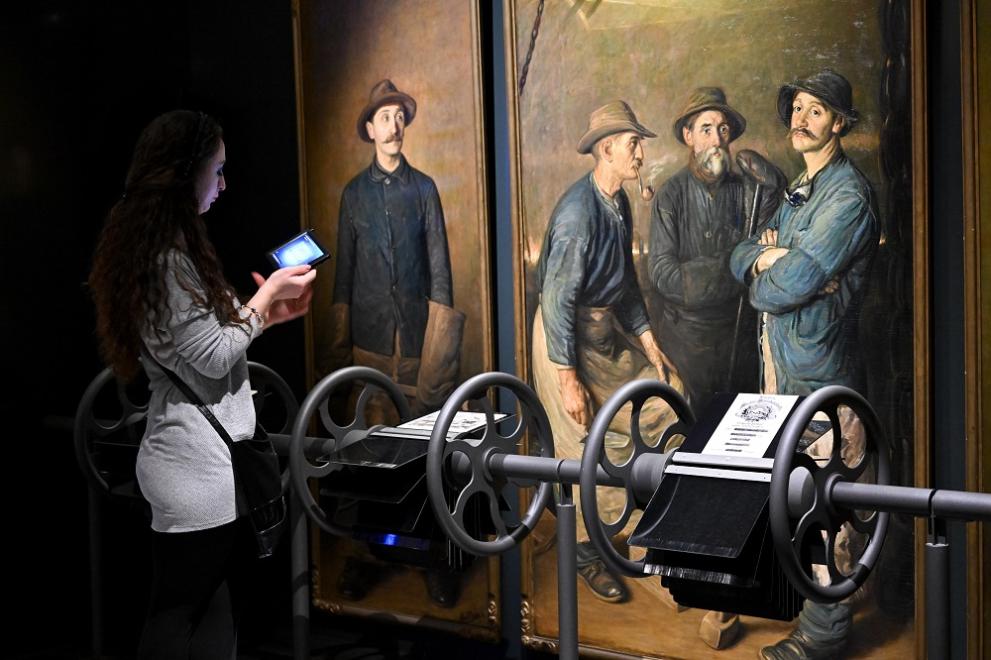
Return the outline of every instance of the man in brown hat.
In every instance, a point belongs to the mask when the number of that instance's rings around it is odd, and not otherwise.
[[[410,397],[415,413],[438,409],[452,389],[457,372],[463,315],[453,309],[452,280],[444,215],[436,185],[430,177],[410,165],[401,151],[405,132],[416,116],[417,106],[414,98],[396,88],[390,80],[382,80],[373,86],[368,101],[359,114],[356,128],[359,139],[374,145],[374,157],[370,165],[353,178],[344,189],[340,206],[334,298],[335,317],[346,340],[331,367],[340,367],[352,357],[355,364],[375,367],[395,379]],[[442,361],[433,355],[439,343],[424,339],[439,332],[442,337],[454,336],[458,341],[452,350],[445,350]]]
[[[852,87],[843,75],[827,69],[779,88],[778,115],[788,129],[789,143],[804,159],[806,168],[785,192],[785,199],[762,234],[740,244],[732,253],[730,265],[737,279],[749,285],[749,299],[762,316],[763,390],[768,393],[807,395],[824,386],[838,384],[864,391],[864,379],[857,326],[869,272],[880,238],[879,218],[872,184],[843,153],[841,138],[853,128],[860,117],[852,105]],[[834,657],[844,648],[853,626],[850,603],[821,604],[806,600],[797,627],[789,637],[759,652],[767,660],[791,660]],[[838,414],[843,462],[850,466],[860,464],[865,440],[862,423],[845,407]],[[844,527],[836,536],[832,561],[841,573],[850,574],[863,547],[863,536]],[[815,458],[829,458],[835,435],[827,422],[828,431],[804,450]],[[825,566],[813,565],[815,577],[826,585],[832,581]]]
[[[744,237],[755,193],[755,181],[733,171],[729,145],[746,131],[746,119],[728,104],[723,89],[716,87],[695,88],[673,125],[674,136],[688,151],[687,164],[664,183],[653,203],[650,235],[649,278],[664,303],[658,329],[660,340],[684,379],[686,397],[699,414],[717,391],[753,391],[757,386],[756,317],[750,305],[738,303],[746,288],[736,281],[728,267],[729,254]],[[709,611],[700,625],[700,638],[714,648],[724,648],[733,643],[740,632],[739,616]],[[763,225],[777,207],[784,178],[766,161],[763,170],[774,174],[776,189],[761,191],[756,222]]]
[[[684,379],[686,396],[696,411],[702,412],[715,391],[752,391],[757,387],[756,318],[749,305],[744,305],[744,317],[737,323],[737,303],[745,290],[728,268],[729,255],[745,234],[755,186],[749,178],[732,171],[729,145],[745,131],[746,119],[728,104],[723,90],[717,87],[696,88],[672,127],[675,138],[688,148],[688,164],[666,181],[653,202],[650,236],[649,274],[651,283],[663,300],[663,311],[658,328],[659,338]],[[780,199],[780,189],[775,191],[761,190],[757,221],[761,225],[774,213]],[[735,374],[728,373],[735,344]],[[782,175],[776,185],[783,188],[784,180]]]
[[[439,408],[456,385],[464,315],[453,308],[452,279],[444,215],[436,185],[430,177],[410,165],[402,153],[405,130],[414,120],[418,106],[411,96],[397,89],[389,79],[374,84],[367,103],[358,115],[356,128],[359,139],[374,145],[373,161],[347,184],[341,197],[332,313],[333,338],[321,359],[320,369],[326,371],[351,363],[372,367],[395,379],[411,402],[415,414]],[[457,579],[431,571],[426,576],[431,597],[442,606],[453,606],[457,595]],[[340,585],[342,593],[360,599],[370,582],[370,576],[349,575],[346,570]],[[373,405],[372,415],[385,423],[394,412],[392,405]]]
[[[546,408],[554,435],[558,457],[580,459],[586,430],[597,410],[618,387],[637,378],[662,378],[681,390],[680,379],[654,339],[634,270],[632,251],[632,213],[623,183],[636,179],[644,157],[643,140],[656,135],[639,123],[627,103],[615,100],[591,113],[587,130],[578,143],[578,153],[593,155],[595,165],[563,194],[551,216],[536,269],[540,298],[533,325],[533,370],[536,389]],[[608,602],[620,602],[629,596],[623,583],[609,572],[588,541],[583,524],[579,527],[578,573],[596,596]],[[674,414],[658,399],[652,399],[642,410],[639,422],[644,437],[652,437],[671,422]],[[629,414],[615,423],[606,444],[613,458],[631,449]],[[610,521],[625,505],[625,492],[600,498],[601,517]]]

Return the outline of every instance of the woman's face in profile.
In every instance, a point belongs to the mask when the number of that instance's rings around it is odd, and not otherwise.
[[[226,159],[225,144],[221,138],[217,151],[204,162],[196,180],[196,192],[198,203],[198,212],[202,214],[207,212],[214,201],[218,198],[221,191],[225,190],[226,186],[223,169]]]

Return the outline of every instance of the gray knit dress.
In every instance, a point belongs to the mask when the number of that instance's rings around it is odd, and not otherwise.
[[[222,323],[213,311],[194,303],[192,295],[182,287],[200,290],[199,278],[191,261],[178,250],[167,254],[167,312],[161,327],[152,328],[150,324],[142,334],[144,345],[142,364],[149,377],[151,394],[147,427],[137,456],[137,476],[140,487],[152,510],[152,529],[161,532],[181,532],[205,529],[228,523],[236,519],[234,484],[229,450],[214,428],[147,354],[176,373],[206,404],[236,442],[253,436],[255,421],[246,358],[247,346],[263,331],[257,317],[251,316],[247,324]]]

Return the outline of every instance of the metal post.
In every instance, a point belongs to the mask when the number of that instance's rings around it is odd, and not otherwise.
[[[91,487],[87,489],[88,494],[89,524],[89,547],[91,602],[91,649],[94,659],[103,659],[103,631],[101,561],[102,557],[102,520],[100,508],[100,498],[98,493]]]
[[[578,654],[577,554],[576,509],[572,495],[572,488],[570,484],[561,484],[559,500],[556,504],[556,527],[558,554],[558,603],[559,625],[559,657],[565,660],[577,660]]]
[[[925,549],[926,611],[927,660],[948,660],[950,656],[950,638],[949,634],[950,618],[949,578],[950,550],[947,538],[945,521],[930,517],[928,538]]]
[[[289,491],[290,509],[292,609],[293,615],[293,638],[294,660],[309,660],[310,655],[309,638],[310,633],[309,586],[308,528],[306,514],[291,482]]]

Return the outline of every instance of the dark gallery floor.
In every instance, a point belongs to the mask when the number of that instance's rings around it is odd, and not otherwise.
[[[50,581],[66,587],[65,594],[40,593],[25,587],[14,592],[28,594],[21,601],[42,616],[32,617],[16,615],[7,621],[28,621],[5,633],[6,649],[0,650],[0,657],[23,660],[92,658],[91,617],[85,497],[78,497],[68,507],[80,515],[71,522],[74,538],[61,548],[45,546],[23,562],[37,567],[49,554],[53,566],[61,566],[62,575],[32,576],[11,572],[13,582],[44,584]],[[142,509],[127,501],[104,500],[101,509],[104,525],[101,541],[100,583],[103,623],[102,658],[121,660],[133,657],[146,606],[150,579],[149,533]],[[322,660],[418,660],[446,658],[500,659],[512,656],[503,645],[480,642],[426,628],[395,623],[386,616],[360,617],[337,615],[311,608],[311,658]],[[271,660],[293,658],[288,543],[272,558],[257,563],[257,588],[240,625],[239,656],[242,660]],[[68,547],[76,557],[58,557]],[[531,653],[527,657],[540,658],[544,655]]]

